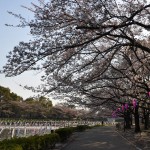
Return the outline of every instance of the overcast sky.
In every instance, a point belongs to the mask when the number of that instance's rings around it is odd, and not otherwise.
[[[29,34],[29,29],[27,28],[18,28],[8,27],[4,25],[7,24],[12,24],[17,25],[19,22],[19,20],[13,16],[7,13],[9,12],[6,11],[11,11],[17,14],[22,14],[22,16],[30,20],[32,18],[33,14],[29,11],[21,7],[21,5],[30,6],[31,6],[31,2],[37,3],[39,1],[37,0],[0,0],[0,69],[2,69],[2,67],[6,62],[6,56],[8,53],[8,52],[12,50],[14,46],[15,46],[21,41],[27,41],[31,38]],[[10,88],[11,91],[16,93],[24,98],[24,99],[31,96],[35,95],[30,91],[26,90],[19,86],[19,84],[26,85],[31,85],[35,86],[39,84],[40,83],[40,79],[38,74],[37,76],[34,72],[29,72],[31,73],[25,73],[19,76],[15,77],[7,78],[3,75],[0,75],[0,85],[6,87]]]

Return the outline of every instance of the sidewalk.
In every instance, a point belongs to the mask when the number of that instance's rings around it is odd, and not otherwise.
[[[90,129],[84,132],[76,133],[75,133],[71,139],[71,141],[64,146],[61,150],[136,150],[135,146],[134,146],[129,142],[126,140],[121,136],[114,130],[114,127],[98,127],[96,128]]]
[[[131,143],[136,146],[138,150],[150,150],[150,136],[146,134],[143,132],[136,134],[134,133],[134,129],[129,129],[131,130],[126,130],[125,132],[122,130],[117,131],[118,133],[119,134],[126,139]]]

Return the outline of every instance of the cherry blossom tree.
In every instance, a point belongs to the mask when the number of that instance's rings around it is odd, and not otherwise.
[[[149,28],[150,30],[149,20],[150,6],[146,0],[119,0],[98,0],[51,0],[45,3],[41,0],[39,4],[32,4],[32,8],[26,8],[34,13],[34,17],[33,20],[29,21],[19,15],[9,12],[11,14],[20,19],[21,23],[18,27],[30,27],[30,34],[33,35],[33,39],[28,42],[20,42],[7,56],[8,61],[3,70],[6,76],[15,76],[29,70],[40,71],[45,72],[41,79],[44,83],[37,88],[27,87],[35,91],[42,91],[45,95],[53,92],[60,93],[64,97],[69,97],[68,101],[94,108],[101,106],[113,108],[120,104],[118,100],[122,97],[128,97],[132,98],[137,96],[137,90],[142,86],[145,91],[149,91],[149,83],[145,84],[146,78],[149,78],[148,74],[150,68],[148,63],[150,54],[150,49],[149,44],[144,43],[149,41]],[[139,80],[139,79],[144,76],[143,81]]]

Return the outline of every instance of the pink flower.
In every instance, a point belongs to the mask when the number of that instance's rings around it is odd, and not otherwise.
[[[119,111],[120,111],[120,108],[116,109]]]
[[[122,111],[126,110],[125,109],[125,106],[123,104],[122,106]]]
[[[112,115],[113,118],[117,117],[117,116],[116,112],[113,112]]]
[[[117,117],[116,111],[113,111],[112,113],[112,117],[115,117],[113,118]]]
[[[128,104],[126,102],[125,107],[126,111],[128,108]]]
[[[135,99],[133,99],[132,102],[134,108],[135,108],[137,104],[137,100]]]

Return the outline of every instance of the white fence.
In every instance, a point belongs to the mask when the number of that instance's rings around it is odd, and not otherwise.
[[[90,126],[99,125],[102,123],[99,121],[35,121],[31,122],[25,121],[27,122],[21,121],[0,121],[0,140],[16,137],[26,137],[30,136],[37,135],[47,134],[52,132],[57,129],[67,127],[74,127],[78,125],[88,125]]]

